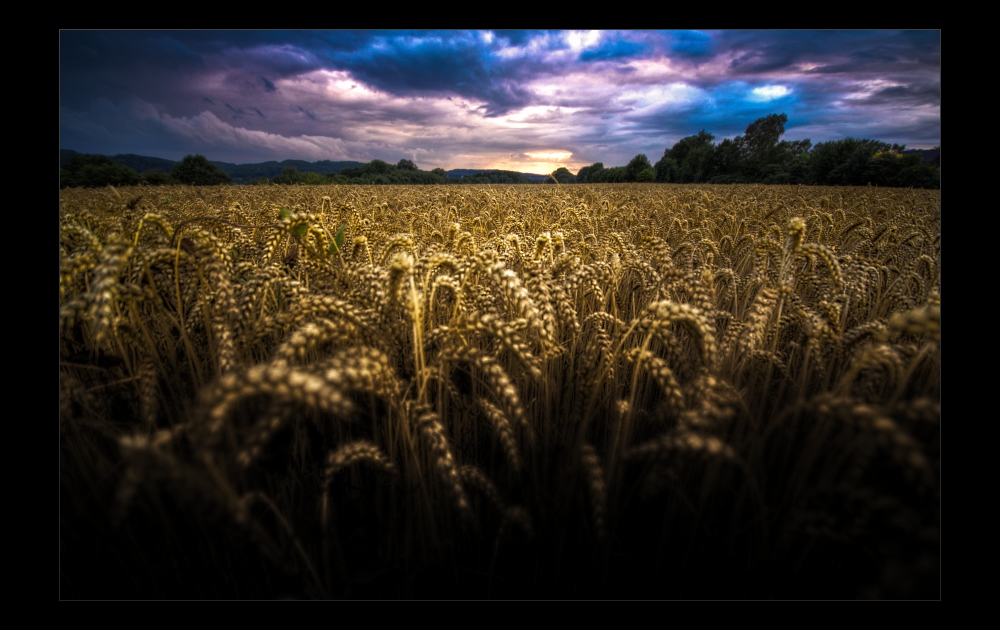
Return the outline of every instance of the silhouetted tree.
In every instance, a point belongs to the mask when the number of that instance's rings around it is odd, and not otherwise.
[[[587,168],[587,174],[586,181],[589,183],[597,183],[603,181],[601,178],[603,172],[605,168],[602,162],[596,162]]]
[[[742,135],[734,139],[725,139],[715,147],[713,154],[708,181],[720,183],[733,183],[749,180],[743,175],[744,163],[744,149]]]
[[[362,176],[386,175],[394,169],[394,166],[387,163],[381,160],[375,159],[360,167]]]
[[[937,166],[923,160],[922,156],[915,154],[905,155],[894,150],[878,152],[868,160],[863,177],[867,182],[880,186],[936,188],[940,187],[940,172]]]
[[[892,144],[870,139],[858,139],[849,137],[839,140],[820,143],[811,150],[809,169],[809,177],[812,183],[823,185],[867,185],[866,173],[868,161],[878,153],[892,151]]]
[[[150,185],[169,185],[177,183],[175,179],[169,174],[153,170],[143,172],[140,176],[141,180],[142,181]]]
[[[670,157],[670,148],[665,150],[664,156],[654,165],[655,181],[660,182],[672,182],[677,181],[678,165],[676,161]]]
[[[564,167],[559,168],[551,174],[559,184],[576,183],[577,179],[569,170]]]
[[[230,183],[232,181],[227,174],[200,154],[189,155],[173,166],[171,174],[177,181],[183,184],[200,185],[214,185]]]
[[[302,174],[300,174],[297,166],[290,166],[282,169],[282,172],[271,179],[272,183],[277,184],[284,184],[288,185],[300,183],[302,179]]]
[[[304,171],[300,176],[299,183],[309,185],[321,185],[329,183],[327,178],[322,174],[312,171]]]
[[[698,134],[682,138],[671,148],[665,150],[663,157],[657,163],[654,169],[656,181],[665,182],[699,182],[706,181],[709,175],[714,152],[714,136],[703,129]]]
[[[94,187],[132,185],[138,184],[140,179],[137,173],[129,167],[116,163],[107,156],[85,154],[74,156],[60,171],[60,187]]]
[[[638,175],[646,169],[653,170],[648,158],[645,154],[639,154],[634,157],[625,168],[625,181],[630,182],[638,181]]]
[[[787,114],[772,114],[756,120],[748,126],[743,137],[748,160],[756,166],[761,167],[778,161],[777,150],[779,139],[785,133],[784,126],[787,122]]]

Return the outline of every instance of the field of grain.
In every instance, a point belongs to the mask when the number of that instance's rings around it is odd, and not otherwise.
[[[388,186],[152,187],[60,192],[60,568],[62,598],[938,598],[940,586],[940,192],[869,188],[612,184],[561,186]]]

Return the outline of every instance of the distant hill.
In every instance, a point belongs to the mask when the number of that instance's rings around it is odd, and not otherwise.
[[[223,170],[236,183],[248,183],[260,177],[271,178],[280,174],[284,168],[295,166],[301,172],[312,171],[322,174],[338,173],[345,168],[361,166],[365,163],[358,161],[337,161],[323,160],[315,162],[288,159],[280,162],[272,161],[257,163],[239,164],[217,161],[210,161]],[[169,174],[177,161],[154,157],[131,154],[119,154],[109,157],[113,161],[124,165],[140,173],[152,170]],[[82,154],[72,149],[60,149],[60,169],[74,157]]]
[[[81,154],[76,151],[67,149],[60,149],[60,168],[62,168],[74,157]]]
[[[160,158],[136,155],[134,154],[119,154],[111,157],[112,160],[133,169],[137,173],[143,173],[147,171],[155,171],[169,174],[173,167],[175,161]]]
[[[134,154],[118,154],[109,158],[113,161],[122,164],[132,169],[137,173],[142,173],[148,171],[156,171],[166,173],[170,173],[175,161],[156,157],[142,156]],[[60,169],[64,166],[74,157],[78,155],[84,155],[74,150],[60,149]]]
[[[336,161],[324,160],[313,162],[290,159],[279,162],[273,161],[240,164],[209,160],[221,169],[237,184],[245,184],[262,177],[271,178],[281,174],[283,169],[294,166],[301,172],[312,171],[324,175],[341,172],[344,168],[355,168],[363,166],[366,162],[354,161]],[[109,157],[115,162],[125,165],[139,173],[154,171],[169,173],[177,161],[168,159],[130,154],[118,154]],[[453,169],[446,172],[448,179],[460,179],[464,176],[493,173],[512,173],[495,169]],[[70,149],[60,149],[60,167],[64,167],[67,162],[80,153]],[[548,175],[541,175],[516,172],[516,174],[536,183],[548,179]]]
[[[932,149],[912,149],[903,151],[903,155],[912,154],[919,154],[925,162],[933,163],[940,167],[940,147],[936,147]]]
[[[249,183],[254,180],[261,177],[271,178],[281,174],[283,169],[294,166],[301,172],[311,171],[324,175],[332,173],[338,173],[343,169],[363,166],[365,162],[353,161],[335,161],[325,160],[314,162],[288,159],[280,162],[270,161],[258,163],[238,164],[216,161],[211,161],[230,176],[234,183]]]
[[[512,172],[510,171],[503,171],[499,169],[453,169],[445,172],[449,179],[459,179],[465,176],[470,176],[487,173],[491,173]],[[526,178],[534,182],[541,182],[548,179],[548,175],[541,175],[518,172],[516,174]]]

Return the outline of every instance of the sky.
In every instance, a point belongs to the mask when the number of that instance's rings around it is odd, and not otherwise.
[[[654,163],[679,139],[706,130],[719,142],[742,134],[755,119],[777,112],[788,116],[783,139],[822,142],[855,136],[926,149],[940,145],[940,31],[773,31],[751,30],[693,31],[137,31],[60,30],[60,148],[108,155],[131,153],[177,160],[197,152],[212,160],[241,163],[275,160],[412,160],[420,169],[491,168],[543,174],[564,166],[574,173],[595,161],[618,167],[642,152]]]

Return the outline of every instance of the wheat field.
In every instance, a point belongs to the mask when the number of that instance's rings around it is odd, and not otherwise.
[[[65,189],[60,196],[59,347],[61,593],[63,598],[601,598],[616,599],[931,598],[940,592],[940,192],[881,188],[608,184],[551,186],[250,186]]]

